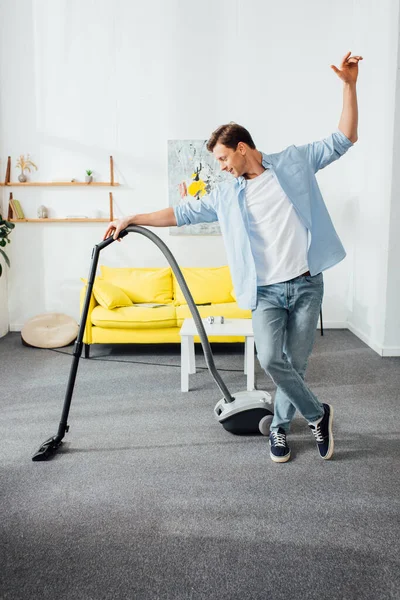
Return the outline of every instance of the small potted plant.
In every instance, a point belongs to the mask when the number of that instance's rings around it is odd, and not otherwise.
[[[85,182],[86,181],[88,183],[92,182],[93,178],[93,171],[89,169],[90,170],[86,170]]]
[[[21,173],[18,177],[18,180],[22,183],[26,182],[27,178],[25,174],[24,175],[24,170],[31,172],[31,167],[35,168],[37,171],[37,166],[31,161],[30,156],[28,153],[26,159],[24,155],[20,155],[20,156],[16,164],[16,167],[21,169]]]
[[[4,220],[0,213],[0,252],[9,268],[10,262],[8,257],[3,249],[7,243],[10,243],[9,235],[14,227],[15,227],[14,223],[9,222]],[[0,277],[2,274],[2,266],[0,263]]]

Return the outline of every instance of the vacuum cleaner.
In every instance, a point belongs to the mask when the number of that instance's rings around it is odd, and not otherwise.
[[[120,232],[119,238],[123,238],[130,233],[137,233],[145,236],[155,243],[161,250],[167,259],[174,273],[189,307],[199,334],[207,367],[224,397],[215,405],[214,414],[219,423],[228,431],[233,434],[259,434],[268,435],[270,425],[273,415],[273,403],[270,394],[262,390],[244,391],[239,391],[232,396],[216,368],[211,349],[202,319],[181,271],[174,257],[167,246],[156,234],[142,226],[131,225]],[[99,255],[101,251],[115,241],[113,235],[93,247],[86,294],[77,339],[74,345],[73,356],[61,418],[57,434],[46,440],[32,457],[32,461],[40,461],[49,459],[55,454],[60,446],[65,435],[69,431],[68,418],[79,361],[83,347],[83,339],[91,296],[97,269]]]

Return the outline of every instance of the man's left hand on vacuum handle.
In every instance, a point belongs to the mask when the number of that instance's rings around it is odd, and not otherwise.
[[[119,219],[110,222],[103,239],[104,240],[113,235],[115,240],[121,241],[118,237],[121,231],[130,225],[136,225],[156,227],[176,226],[177,224],[174,211],[172,207],[149,213],[139,214],[133,215]]]

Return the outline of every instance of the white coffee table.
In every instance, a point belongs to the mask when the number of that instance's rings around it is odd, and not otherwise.
[[[247,374],[247,391],[255,390],[254,379],[254,335],[251,319],[225,319],[224,324],[215,323],[209,324],[206,319],[202,319],[207,336],[241,336],[245,337],[244,374]],[[189,374],[196,374],[194,341],[194,337],[198,332],[193,318],[186,318],[180,330],[181,342],[181,392],[189,392]]]

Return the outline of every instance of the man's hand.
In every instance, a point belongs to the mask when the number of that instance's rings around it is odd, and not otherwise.
[[[108,227],[103,238],[105,240],[112,235],[113,235],[114,240],[122,241],[118,237],[121,231],[131,224],[132,217],[125,217],[125,218],[113,220],[114,221],[110,222]]]
[[[183,182],[178,185],[180,196],[181,194],[181,198],[184,198],[186,195],[187,197],[187,187],[185,182]]]
[[[358,62],[364,58],[361,56],[351,56],[351,52],[348,52],[343,58],[339,69],[335,66],[331,64],[331,67],[341,80],[345,83],[351,84],[355,84],[357,80],[358,74]]]

